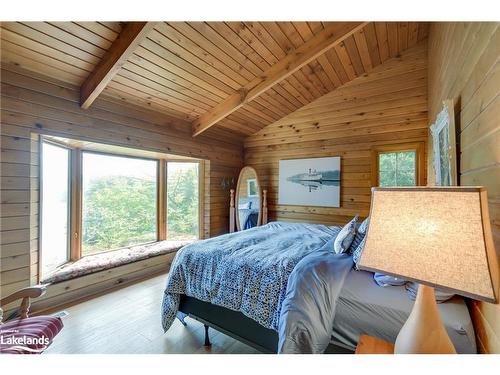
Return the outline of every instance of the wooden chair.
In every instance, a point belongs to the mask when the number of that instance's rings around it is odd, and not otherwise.
[[[0,335],[2,340],[0,342],[0,353],[20,354],[35,353],[41,353],[49,346],[56,335],[61,331],[63,324],[60,318],[51,316],[43,316],[29,317],[30,299],[37,298],[43,295],[46,290],[46,285],[38,285],[22,289],[0,300]],[[20,317],[2,324],[3,314],[2,307],[21,299],[20,312]],[[20,338],[25,341],[19,341]]]

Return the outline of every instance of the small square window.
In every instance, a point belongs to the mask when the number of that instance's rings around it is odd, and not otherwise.
[[[416,186],[416,150],[411,150],[409,151],[383,152],[378,154],[378,185],[382,187],[403,186]]]

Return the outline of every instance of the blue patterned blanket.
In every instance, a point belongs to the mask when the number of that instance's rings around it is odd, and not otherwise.
[[[180,293],[240,312],[267,328],[278,331],[281,307],[286,294],[289,277],[297,263],[310,254],[318,251],[338,234],[340,228],[320,225],[297,223],[273,222],[266,225],[235,233],[220,236],[190,244],[179,250],[172,264],[168,278],[162,306],[162,325],[166,332],[175,319],[179,307]]]

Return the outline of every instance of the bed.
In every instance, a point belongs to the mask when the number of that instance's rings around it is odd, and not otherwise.
[[[360,333],[367,333],[392,341],[406,319],[412,304],[402,288],[388,289],[376,286],[367,272],[352,271],[353,261],[349,254],[333,255],[331,249],[340,228],[310,224],[273,222],[263,226],[198,242],[180,249],[174,261],[167,282],[162,307],[162,325],[166,332],[176,317],[183,322],[186,315],[205,323],[207,344],[208,340],[208,327],[212,327],[254,347],[263,352],[296,353],[321,353],[325,352],[344,353],[353,351]],[[450,314],[444,317],[447,327],[466,327],[462,334],[450,335],[459,352],[475,352],[474,336],[469,316],[464,301],[459,298],[441,305],[441,309]]]
[[[360,334],[365,334],[377,337],[389,342],[394,342],[402,326],[409,316],[413,303],[408,296],[404,286],[393,286],[383,287],[377,286],[373,279],[373,273],[364,271],[357,271],[352,269],[347,276],[339,296],[336,309],[331,342],[336,345],[354,351]],[[455,295],[451,300],[438,304],[442,320],[453,343],[458,353],[476,353],[476,345],[473,325],[464,298]]]

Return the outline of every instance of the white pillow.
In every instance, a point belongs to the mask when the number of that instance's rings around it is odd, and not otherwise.
[[[238,205],[238,209],[250,209],[251,207],[251,202],[247,202],[247,203],[240,204]]]
[[[366,234],[368,227],[369,221],[369,217],[367,217],[360,225],[357,230],[361,233],[361,234],[366,235]]]
[[[338,234],[334,242],[334,250],[333,248],[335,254],[340,254],[346,252],[349,248],[355,236],[356,232],[356,225],[358,217],[359,216],[355,216],[351,221],[346,224]]]

